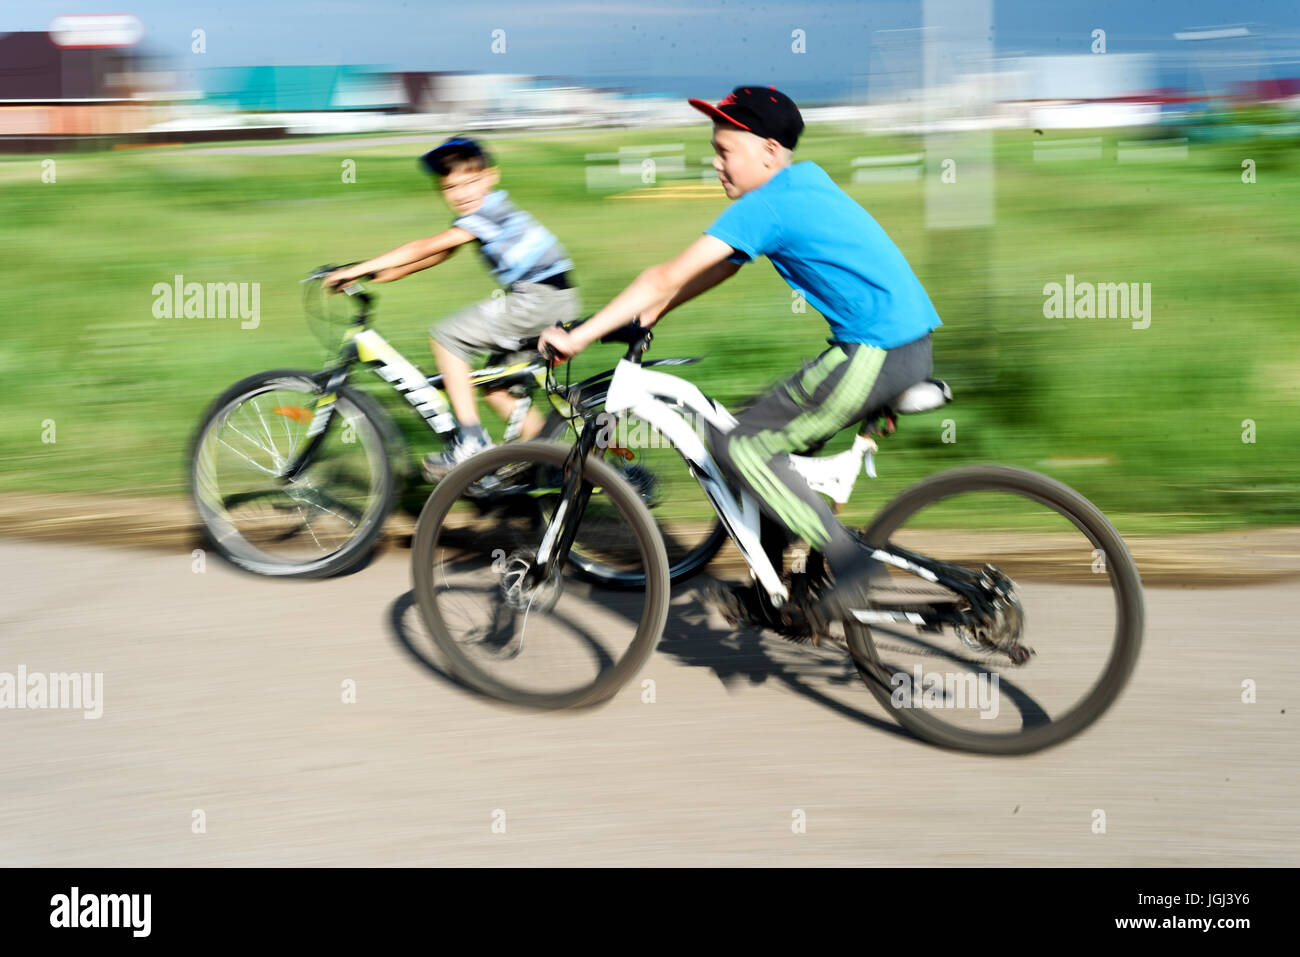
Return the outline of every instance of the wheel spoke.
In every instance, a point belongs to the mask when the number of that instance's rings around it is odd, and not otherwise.
[[[233,446],[222,437],[217,440],[223,445],[242,458],[255,468],[272,477],[278,477],[277,472],[258,463],[241,451]]]
[[[257,414],[262,426],[269,446],[265,449],[272,457],[276,470],[283,470],[284,460],[279,454],[275,447],[274,440],[271,435],[271,430],[264,417],[260,405],[256,407]]]
[[[314,542],[316,543],[317,547],[323,550],[324,546],[323,547],[318,539],[311,521],[303,510],[300,504],[297,504],[297,510]]]
[[[351,527],[356,528],[356,521],[326,506],[322,500],[327,494],[318,489],[307,490],[303,489],[296,495],[291,494],[297,501],[308,505],[337,518],[346,523]],[[338,506],[353,512],[359,518],[360,514],[345,503],[337,502]]]
[[[250,444],[264,452],[270,457],[273,464],[279,467],[278,457],[275,452],[262,445],[261,443],[246,434],[232,424],[230,424],[230,429]],[[272,474],[276,474],[273,470]]]

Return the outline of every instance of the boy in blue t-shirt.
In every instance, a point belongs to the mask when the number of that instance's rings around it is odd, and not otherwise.
[[[728,198],[734,201],[699,238],[673,260],[649,268],[599,312],[574,330],[548,329],[539,342],[567,359],[636,315],[649,326],[671,310],[735,274],[742,264],[766,255],[781,276],[826,318],[831,330],[830,348],[738,416],[734,431],[714,437],[713,452],[725,475],[756,498],[767,516],[823,553],[837,584],[822,604],[823,615],[842,619],[849,607],[866,608],[866,588],[874,566],[866,548],[837,521],[828,505],[789,465],[788,454],[816,450],[845,427],[856,423],[908,387],[928,377],[931,370],[930,330],[942,324],[929,298],[900,251],[871,216],[812,162],[793,163],[793,151],[804,124],[795,103],[774,88],[755,85],[737,88],[716,106],[692,98],[690,104],[714,119],[714,166]]]

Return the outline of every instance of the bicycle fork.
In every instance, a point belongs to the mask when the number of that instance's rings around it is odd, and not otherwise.
[[[337,392],[346,381],[349,373],[348,366],[342,366],[329,373],[321,395],[318,399],[307,433],[307,441],[301,449],[292,453],[277,478],[286,484],[292,483],[305,468],[310,464],[322,442],[335,413]]]
[[[557,580],[567,558],[593,490],[592,484],[582,478],[583,464],[594,447],[599,429],[595,419],[587,419],[578,440],[569,452],[564,465],[560,500],[546,527],[533,564],[525,580],[529,588]]]

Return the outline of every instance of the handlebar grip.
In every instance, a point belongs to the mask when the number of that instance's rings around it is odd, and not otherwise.
[[[338,265],[324,265],[310,272],[302,282],[320,281],[333,272],[353,266],[358,265],[360,261]],[[353,282],[360,280],[369,281],[375,279],[376,273],[370,272],[354,279]]]

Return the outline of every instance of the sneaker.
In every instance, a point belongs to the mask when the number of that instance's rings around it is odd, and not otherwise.
[[[888,569],[876,559],[868,559],[865,563],[827,586],[815,605],[815,617],[821,619],[817,624],[819,630],[830,622],[856,620],[852,614],[854,610],[869,610],[872,606],[869,596],[873,588],[878,589],[889,580]]]
[[[478,434],[460,434],[447,450],[441,453],[431,453],[424,458],[422,465],[423,476],[430,482],[437,482],[458,465],[477,454],[495,446],[481,429]]]
[[[710,579],[695,588],[695,598],[705,607],[718,611],[731,629],[735,630],[742,624],[761,629],[769,629],[783,638],[796,642],[817,641],[827,633],[824,624],[790,601],[778,609],[772,609],[764,604],[764,600],[757,585],[729,585],[714,579]]]
[[[731,585],[710,577],[694,589],[694,596],[704,607],[716,610],[720,613],[730,628],[735,629],[742,623],[751,624],[763,624],[756,621],[748,600],[751,587]]]

